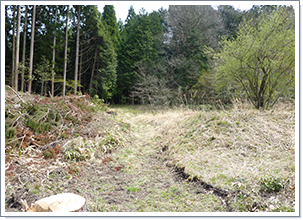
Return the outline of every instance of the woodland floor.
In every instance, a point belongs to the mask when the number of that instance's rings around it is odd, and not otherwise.
[[[246,107],[238,105],[232,112],[228,111],[178,109],[152,110],[146,107],[114,106],[111,112],[102,111],[94,112],[86,123],[79,124],[73,123],[64,126],[65,135],[51,137],[51,131],[43,135],[52,140],[43,145],[33,141],[22,151],[7,150],[5,165],[5,212],[24,212],[23,200],[30,204],[39,199],[56,194],[70,192],[86,197],[85,212],[277,212],[295,212],[295,189],[294,106],[282,106],[279,110],[257,113],[251,109],[244,111]],[[263,132],[252,125],[240,127],[243,123],[259,120],[264,122],[258,126],[271,131],[268,137],[261,136]],[[75,153],[76,150],[87,158],[79,161],[67,158],[68,153]],[[54,149],[55,156],[46,160],[45,153],[46,149]],[[248,133],[243,133],[245,129],[252,130],[257,136],[246,140]],[[39,136],[29,132],[32,139],[39,140]],[[231,130],[237,130],[235,137]]]

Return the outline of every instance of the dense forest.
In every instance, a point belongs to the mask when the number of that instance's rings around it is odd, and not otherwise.
[[[124,22],[116,18],[114,7],[110,5],[104,6],[102,14],[95,5],[5,5],[5,83],[13,87],[16,91],[34,93],[50,96],[64,96],[70,93],[86,93],[92,96],[97,95],[107,102],[125,104],[173,105],[188,104],[204,104],[220,100],[223,103],[229,103],[233,97],[249,99],[256,108],[266,108],[274,105],[279,98],[294,98],[295,60],[295,19],[293,6],[279,6],[257,5],[246,11],[236,10],[233,6],[223,5],[216,7],[201,5],[171,5],[168,10],[162,8],[147,14],[143,7],[137,15],[131,6],[127,18]]]

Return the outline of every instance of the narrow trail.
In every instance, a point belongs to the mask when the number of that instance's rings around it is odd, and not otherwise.
[[[30,204],[42,198],[60,193],[74,193],[82,196],[86,198],[86,206],[83,211],[88,212],[196,212],[227,211],[223,201],[217,196],[210,191],[205,190],[195,184],[187,182],[181,177],[174,167],[167,167],[162,158],[161,147],[155,138],[160,132],[155,125],[140,122],[141,115],[137,116],[122,109],[115,109],[119,115],[106,117],[116,117],[114,121],[129,125],[127,131],[123,132],[125,141],[124,146],[115,150],[101,155],[101,157],[90,160],[70,163],[64,159],[64,155],[58,155],[57,159],[52,159],[45,161],[45,170],[38,175],[45,175],[43,183],[37,184],[32,173],[25,168],[19,178],[6,185],[7,188],[6,193],[7,212],[24,211],[21,200],[23,200]],[[96,133],[104,128],[102,121],[106,115],[100,114],[78,132],[84,135],[89,131]],[[20,185],[19,180],[26,184]],[[23,168],[23,162],[19,161],[20,164]]]
[[[5,212],[26,212],[24,201],[29,205],[42,198],[62,193],[75,193],[86,198],[85,212],[198,212],[202,214],[206,212],[245,212],[250,211],[255,212],[287,210],[293,212],[295,204],[295,173],[294,158],[295,154],[293,137],[295,121],[293,108],[281,106],[279,110],[262,112],[235,105],[234,109],[226,111],[197,111],[183,108],[169,109],[154,109],[147,106],[118,106],[100,111],[86,111],[86,118],[77,107],[73,107],[85,121],[62,124],[53,131],[47,131],[47,137],[55,138],[46,143],[41,137],[30,130],[22,138],[28,138],[25,151],[6,151],[5,182]],[[279,182],[278,187],[268,187],[264,184]],[[68,97],[70,101],[80,101],[75,97]],[[38,97],[34,97],[38,103],[42,100]],[[52,100],[44,100],[45,104]],[[81,101],[79,105],[87,105]],[[47,156],[52,152],[51,157]]]
[[[127,147],[116,151],[110,156],[124,166],[123,172],[131,181],[123,183],[124,193],[116,194],[110,196],[104,197],[108,202],[121,201],[113,204],[109,209],[114,209],[117,211],[170,212],[192,212],[229,211],[223,199],[219,196],[214,195],[212,190],[205,190],[200,184],[190,183],[186,181],[182,176],[182,172],[174,167],[168,167],[162,159],[161,147],[155,138],[160,132],[155,125],[142,123],[141,119],[141,115],[137,116],[125,111],[122,109],[116,109],[118,114],[117,119],[126,123],[130,126],[130,130],[127,136]],[[119,185],[119,173],[112,181],[112,186]]]
[[[108,152],[100,154],[101,156],[90,160],[71,163],[65,159],[63,154],[54,159],[46,161],[47,173],[43,171],[39,175],[47,175],[42,184],[36,185],[32,174],[25,167],[23,172],[28,172],[19,175],[19,180],[32,184],[20,186],[17,179],[6,187],[12,189],[13,193],[7,193],[6,202],[9,206],[6,211],[24,211],[20,200],[26,200],[28,204],[45,197],[56,194],[69,192],[78,194],[86,198],[86,208],[82,211],[91,212],[202,212],[224,212],[230,212],[235,210],[229,205],[236,196],[250,197],[242,192],[230,192],[213,186],[196,179],[188,180],[189,175],[185,173],[184,169],[169,165],[166,160],[167,156],[161,141],[158,137],[165,137],[165,125],[173,126],[179,114],[170,115],[166,113],[155,116],[152,112],[148,113],[137,113],[125,108],[114,108],[118,115],[97,114],[90,123],[79,130],[80,135],[89,137],[93,139],[92,134],[97,135],[106,127],[112,129],[119,128],[119,135],[123,136],[123,147],[119,147]],[[189,118],[195,113],[187,113]],[[128,129],[121,130],[121,125]],[[250,208],[257,208],[257,203]],[[113,119],[111,123],[109,119]]]
[[[240,190],[230,191],[216,187],[196,178],[190,179],[188,174],[184,172],[184,168],[167,165],[164,153],[165,150],[156,137],[163,136],[163,124],[167,123],[171,123],[171,119],[167,121],[163,120],[159,122],[162,126],[159,130],[158,124],[153,122],[154,117],[152,113],[146,115],[151,120],[145,120],[144,114],[133,114],[122,108],[116,109],[118,121],[122,121],[127,124],[130,129],[126,137],[127,141],[126,148],[120,149],[112,155],[120,164],[124,164],[123,172],[130,177],[132,181],[125,185],[127,195],[131,198],[125,203],[116,206],[117,211],[132,211],[155,212],[214,212],[218,211],[225,212],[231,212],[235,210],[231,205],[235,199],[240,196],[251,200],[249,209],[253,211],[262,207],[262,204],[256,202],[246,193]],[[120,200],[123,200],[124,194],[120,194]],[[167,116],[161,115],[162,119]]]

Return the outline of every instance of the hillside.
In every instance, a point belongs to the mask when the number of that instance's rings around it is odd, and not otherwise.
[[[197,111],[186,108],[166,109],[152,109],[146,106],[119,106],[107,107],[96,97],[91,99],[88,95],[47,98],[36,95],[19,94],[19,98],[10,88],[6,86],[6,101],[5,192],[6,212],[24,211],[24,200],[29,204],[41,198],[59,193],[70,192],[83,196],[87,201],[85,211],[90,212],[253,212],[295,212],[295,112],[294,105],[279,104],[275,109],[263,111],[256,110],[250,105],[235,100],[231,109],[213,109],[203,106]]]

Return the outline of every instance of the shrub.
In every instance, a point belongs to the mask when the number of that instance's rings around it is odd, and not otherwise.
[[[83,161],[91,158],[90,150],[85,148],[81,148],[73,147],[71,148],[70,148],[65,151],[65,155],[66,159],[77,161]]]
[[[285,181],[285,180],[279,177],[266,176],[261,178],[260,179],[260,192],[272,193],[273,192],[278,192],[284,187]]]

